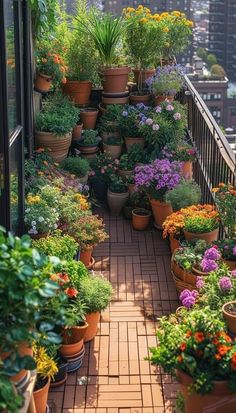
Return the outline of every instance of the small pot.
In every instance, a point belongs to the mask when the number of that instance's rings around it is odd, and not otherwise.
[[[33,392],[34,401],[36,410],[37,413],[45,413],[47,406],[48,393],[49,391],[50,381],[49,378],[45,385],[41,388]]]
[[[106,106],[109,105],[119,104],[120,105],[124,105],[129,103],[129,96],[121,97],[108,97],[102,96],[102,104]]]
[[[132,105],[136,105],[140,103],[142,103],[146,105],[149,105],[151,99],[151,95],[149,94],[142,94],[144,95],[137,93],[139,92],[134,92],[130,93],[130,102]]]
[[[154,102],[155,106],[158,106],[165,101],[173,102],[174,100],[174,96],[158,95],[156,96],[154,96]]]
[[[47,75],[45,75],[41,73],[37,73],[36,78],[34,84],[34,86],[35,90],[41,93],[45,93],[49,92],[50,89],[52,84],[52,77]]]
[[[75,343],[71,344],[61,344],[60,348],[59,349],[60,354],[66,359],[71,358],[77,355],[81,350],[83,346],[83,339],[81,339],[81,340]]]
[[[107,199],[108,205],[110,209],[112,215],[117,216],[119,215],[122,209],[127,201],[129,197],[129,194],[127,190],[127,192],[119,193],[113,192],[108,189],[107,195]]]
[[[158,228],[162,229],[162,227],[163,223],[167,217],[168,216],[172,214],[173,212],[171,205],[167,203],[154,199],[150,199],[150,203],[152,208],[153,215],[155,220],[155,223]]]
[[[145,230],[148,226],[150,221],[151,213],[151,212],[145,209],[139,208],[135,208],[137,209],[133,209],[132,214],[132,224],[134,229],[137,230]]]
[[[82,340],[83,339],[87,329],[88,325],[86,321],[81,325],[71,327],[67,327],[63,328],[62,332],[63,340],[63,344],[73,344],[78,342]]]
[[[71,143],[72,135],[73,134],[69,133],[63,136],[59,136],[52,133],[46,132],[36,131],[35,134],[36,144],[36,148],[49,148],[50,150],[50,155],[53,159],[54,161],[59,163],[61,162],[67,157]]]
[[[93,247],[91,247],[91,248],[80,252],[80,261],[82,261],[82,263],[86,266],[88,266],[90,264],[93,250]]]
[[[145,143],[145,138],[143,137],[125,137],[125,142],[127,150],[127,152],[131,152],[130,151],[132,147],[132,145],[136,144],[140,145],[143,150]]]
[[[222,310],[224,318],[226,322],[228,328],[231,333],[236,334],[236,313],[234,314],[233,314],[228,311],[227,312],[227,307],[229,304],[233,304],[236,305],[236,301],[229,301],[222,306]]]
[[[97,332],[99,320],[100,320],[100,312],[93,312],[91,313],[86,315],[86,320],[88,324],[88,327],[85,334],[84,338],[84,342],[87,342],[93,340]]]
[[[218,240],[219,230],[219,228],[207,233],[192,233],[185,230],[184,231],[184,235],[186,240],[189,241],[196,239],[199,239],[204,240],[208,243],[210,243]]]
[[[94,108],[84,108],[86,109],[81,109],[80,114],[81,121],[83,124],[84,129],[95,129],[96,125],[97,118],[98,114],[98,109]]]
[[[78,80],[71,81],[67,80],[66,84],[63,85],[62,88],[63,93],[67,95],[75,104],[81,106],[85,106],[89,105],[91,92],[92,88],[92,82],[87,80],[83,81],[76,81]]]
[[[78,146],[81,153],[82,154],[93,154],[97,152],[98,150],[98,146],[99,142],[98,142],[95,144],[93,144],[87,145],[83,143],[83,140],[82,140],[78,142]]]
[[[51,379],[50,387],[55,388],[53,387],[57,387],[65,383],[67,379],[68,375],[67,376],[68,361],[62,357],[57,366],[58,367],[58,371],[52,380]]]
[[[118,159],[120,157],[122,150],[122,145],[120,144],[114,145],[110,145],[103,143],[104,150],[107,154],[108,152],[112,158],[113,159]]]
[[[72,133],[72,138],[73,140],[77,140],[81,139],[82,130],[83,128],[83,124],[81,123],[82,124],[78,124],[73,128]]]
[[[182,169],[182,175],[183,175],[185,179],[189,179],[192,180],[193,176],[193,165],[192,161],[188,161],[184,162],[181,169]]]
[[[82,366],[83,360],[85,353],[85,351],[84,344],[81,350],[78,355],[77,355],[73,357],[68,360],[68,373],[71,373],[76,371]]]
[[[126,90],[128,80],[128,76],[132,68],[128,67],[115,67],[113,68],[108,68],[103,70],[102,75],[103,81],[102,79],[103,91],[106,93],[124,93]]]

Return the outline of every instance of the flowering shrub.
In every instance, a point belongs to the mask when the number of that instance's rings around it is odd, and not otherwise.
[[[176,371],[181,371],[192,377],[193,383],[191,386],[192,391],[203,394],[211,392],[214,387],[214,380],[224,380],[228,382],[231,389],[236,391],[236,344],[226,332],[224,322],[220,320],[218,312],[205,308],[201,310],[194,309],[189,312],[183,309],[180,314],[178,323],[173,323],[172,319],[162,318],[160,322],[160,327],[157,332],[158,342],[158,346],[151,349],[151,361],[155,364],[159,365],[163,368],[165,372],[175,375]]]
[[[124,106],[119,119],[119,127],[123,136],[126,137],[137,137],[141,136],[141,133],[139,129],[139,122],[143,121],[144,122],[149,117],[149,113],[152,109],[148,106],[145,105],[141,103],[136,106],[128,105]]]
[[[95,158],[91,160],[90,166],[92,170],[90,174],[91,179],[94,175],[95,176],[109,184],[110,181],[110,176],[116,174],[118,170],[119,164],[119,159],[113,160],[109,153],[100,153]]]
[[[24,219],[26,228],[29,234],[37,235],[38,234],[47,233],[56,229],[58,225],[59,215],[56,208],[52,208],[42,199],[40,195],[36,195],[28,194],[26,198],[26,204],[25,215]]]
[[[53,45],[51,46],[47,43],[41,43],[36,52],[36,67],[38,72],[45,75],[50,76],[55,82],[59,82],[66,83],[66,79],[65,75],[67,70],[67,67],[64,62],[60,55],[53,51]]]
[[[185,162],[190,161],[192,162],[196,160],[196,152],[194,148],[190,145],[188,145],[184,144],[184,146],[176,149],[175,153],[173,155],[175,160],[181,161]]]
[[[163,160],[156,159],[153,163],[135,168],[135,184],[137,188],[145,191],[151,198],[158,199],[163,201],[165,193],[170,189],[174,188],[180,181],[180,171],[181,165],[177,162],[171,162],[167,159]]]
[[[182,305],[188,309],[189,309],[195,305],[197,298],[199,294],[197,290],[193,290],[191,291],[187,289],[186,289],[181,292],[180,297],[179,297],[182,304]]]
[[[90,248],[95,246],[100,243],[106,240],[108,236],[105,230],[105,226],[102,219],[95,215],[88,215],[80,218],[74,222],[71,222],[68,226],[68,233],[79,243],[79,248],[83,251]]]
[[[212,189],[212,192],[215,193],[215,199],[218,210],[219,210],[220,218],[227,232],[227,236],[230,238],[236,238],[236,189],[231,185],[223,183],[219,183],[218,187]]]
[[[221,258],[221,255],[217,248],[213,247],[209,248],[205,251],[205,252],[202,260],[200,264],[202,271],[207,273],[213,271],[214,271],[219,268],[218,262]]]
[[[77,252],[77,243],[73,238],[68,235],[61,235],[61,231],[57,230],[50,236],[46,238],[42,238],[38,240],[34,240],[32,243],[33,247],[46,255],[50,256],[54,256],[66,260],[72,260],[75,256]]]
[[[180,65],[166,65],[162,67],[157,67],[156,72],[153,76],[149,78],[146,82],[150,92],[154,95],[175,96],[177,92],[179,92],[184,83],[184,68]]]

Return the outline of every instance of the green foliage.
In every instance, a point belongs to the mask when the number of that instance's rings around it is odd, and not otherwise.
[[[82,145],[95,145],[99,143],[100,139],[99,135],[98,137],[98,132],[97,130],[89,129],[85,129],[83,133],[82,141]]]
[[[13,383],[10,380],[4,373],[2,370],[2,363],[0,363],[1,370],[0,375],[0,411],[5,411],[9,413],[19,413],[19,409],[22,407],[24,399],[22,395],[16,391],[17,390],[13,387]]]
[[[197,50],[197,56],[200,57],[205,63],[207,60],[207,53],[206,49],[205,49],[201,47],[200,46]]]
[[[86,278],[90,275],[87,269],[84,264],[80,261],[70,260],[72,261],[64,261],[58,264],[55,268],[57,272],[66,273],[69,277],[72,283],[79,292],[80,286],[80,281],[82,278]]]
[[[124,153],[126,154],[121,155],[119,164],[119,168],[123,170],[133,170],[134,167],[136,162],[134,160],[132,155],[130,155],[130,151],[129,153]]]
[[[60,55],[61,54],[56,53],[56,43],[52,39],[48,39],[38,43],[36,50],[36,66],[37,72],[45,75],[50,76],[54,83],[59,84],[66,81],[65,75],[66,73],[66,68],[63,60]]]
[[[128,205],[130,205],[134,207],[137,207],[146,209],[150,209],[150,203],[146,193],[140,190],[132,193],[129,198]]]
[[[36,115],[35,124],[36,130],[40,131],[53,133],[59,137],[71,132],[72,128],[76,125],[79,114],[79,109],[74,106],[69,100],[68,98],[58,93],[57,94],[51,95],[44,103],[43,109]]]
[[[56,25],[56,12],[58,3],[57,0],[30,0],[29,3],[31,8],[32,22],[32,31],[34,38],[38,39],[43,37],[46,32],[53,32]]]
[[[120,146],[121,145],[121,141],[120,138],[118,138],[114,136],[115,137],[109,137],[106,142],[106,145]]]
[[[40,195],[36,195],[28,194],[26,200],[25,207],[26,205],[24,221],[26,230],[30,234],[36,235],[39,234],[43,234],[47,233],[56,229],[58,224],[59,219],[59,215],[56,209],[51,207]]]
[[[219,240],[214,242],[214,244],[218,246],[220,253],[221,251],[222,258],[226,259],[227,260],[236,261],[236,254],[234,253],[234,249],[236,246],[236,240],[234,239],[222,239],[224,240]]]
[[[60,230],[53,232],[53,235],[49,236],[46,238],[42,238],[38,240],[34,240],[32,243],[33,247],[37,249],[39,252],[49,256],[54,256],[66,260],[72,260],[75,256],[77,252],[77,244],[73,238],[68,235],[62,235]]]
[[[112,175],[110,176],[110,180],[109,187],[110,191],[117,193],[122,193],[127,192],[127,186],[121,177],[117,175]]]
[[[211,67],[211,75],[214,76],[221,77],[219,78],[224,79],[226,75],[226,73],[224,69],[221,65],[217,64],[213,64]]]
[[[106,279],[99,275],[92,275],[88,277],[81,279],[80,286],[80,295],[83,301],[86,305],[88,309],[88,313],[96,312],[100,312],[106,309],[112,297],[113,291],[111,284]]]
[[[184,229],[189,232],[194,233],[205,233],[210,232],[218,228],[219,227],[219,223],[217,219],[213,218],[196,217],[192,216],[194,217],[189,217],[185,219]]]
[[[173,211],[177,211],[183,208],[187,207],[191,205],[197,204],[200,202],[201,194],[201,190],[199,186],[193,181],[182,179],[182,180],[176,187],[171,190],[167,192],[165,196],[166,202],[170,203],[173,209]]]
[[[199,263],[203,257],[204,252],[207,248],[207,246],[206,242],[202,240],[198,240],[195,244],[193,243],[176,250],[174,254],[174,259],[177,264],[184,269],[188,271],[191,271],[193,267]]]
[[[213,54],[208,54],[207,59],[207,63],[209,68],[211,69],[212,66],[217,64],[217,60],[215,55]]]
[[[220,216],[221,221],[225,229],[228,238],[236,238],[236,188],[231,185],[228,185],[223,183],[219,183],[218,188],[213,188],[212,191],[215,195],[215,200]]]
[[[85,159],[77,157],[73,157],[71,156],[67,158],[61,163],[62,168],[69,172],[70,173],[75,175],[79,177],[84,177],[88,172],[90,167],[88,161]]]

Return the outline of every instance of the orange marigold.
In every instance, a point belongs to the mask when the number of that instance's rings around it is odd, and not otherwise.
[[[204,342],[205,336],[202,332],[196,332],[194,335],[195,340],[199,343],[201,343],[203,340]]]
[[[180,348],[181,351],[185,351],[186,347],[186,343],[182,342],[184,343],[181,343]]]
[[[225,345],[220,345],[217,350],[218,350],[218,353],[222,356],[223,356],[232,348]]]
[[[221,360],[221,356],[218,354],[217,354],[214,356],[216,360]]]

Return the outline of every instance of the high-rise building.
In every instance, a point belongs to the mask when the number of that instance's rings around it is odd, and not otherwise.
[[[215,54],[217,58],[219,64],[224,67],[228,77],[231,80],[236,80],[236,0],[210,0],[209,9],[209,52]]]

